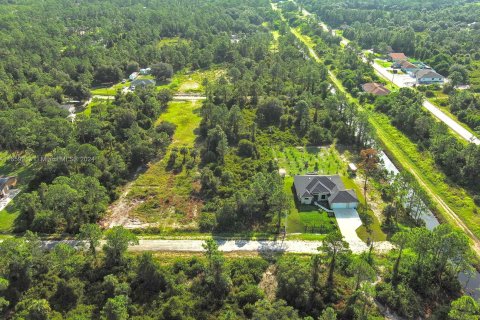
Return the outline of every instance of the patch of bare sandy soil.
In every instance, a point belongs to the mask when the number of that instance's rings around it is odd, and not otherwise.
[[[368,205],[375,215],[379,221],[383,221],[382,204],[382,200],[370,192],[369,191],[369,190],[374,187],[372,186],[367,181],[367,195],[366,193]],[[363,193],[364,181],[363,177],[358,175],[354,178],[355,185],[356,184],[359,188]]]
[[[261,288],[264,292],[267,298],[271,301],[275,300],[276,296],[277,287],[278,285],[275,274],[276,274],[276,266],[274,265],[270,265],[264,273],[261,280],[259,284],[260,290]]]
[[[143,228],[155,226],[154,224],[145,223],[136,218],[130,216],[130,214],[133,210],[144,202],[144,200],[136,199],[129,199],[128,196],[129,193],[135,180],[138,176],[145,168],[141,167],[137,169],[137,170],[131,182],[125,185],[122,193],[119,198],[113,203],[109,207],[106,214],[99,222],[100,226],[105,229],[111,228],[117,226],[122,226],[128,229]]]
[[[143,202],[143,200],[132,200],[127,197],[133,182],[131,182],[125,186],[125,189],[117,201],[110,205],[105,216],[99,223],[102,228],[111,228],[115,226],[123,226],[126,228],[137,228],[141,226],[142,222],[137,219],[130,217],[129,213],[135,208]]]
[[[189,92],[194,90],[198,90],[200,88],[200,84],[197,82],[192,80],[192,78],[189,78],[188,81],[186,81],[180,86],[179,91],[181,93]]]

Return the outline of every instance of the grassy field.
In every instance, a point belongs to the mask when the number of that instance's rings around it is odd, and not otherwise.
[[[470,81],[471,89],[478,93],[479,91],[480,93],[480,61],[476,61],[472,63],[473,65],[473,70],[469,73],[469,77]]]
[[[165,38],[164,38],[158,41],[157,46],[159,49],[165,46],[171,46],[176,45],[182,43],[188,43],[190,42],[186,39],[184,39],[177,37],[169,37]]]
[[[163,113],[156,122],[157,125],[164,121],[174,123],[177,127],[173,139],[172,146],[177,146],[186,145],[193,148],[196,137],[195,131],[201,121],[200,112],[201,103],[197,101],[173,101],[169,104],[167,112]]]
[[[280,35],[279,31],[275,30],[272,30],[271,32],[273,39],[270,45],[270,51],[274,52],[278,50],[279,40]]]
[[[149,223],[157,223],[163,231],[180,230],[193,230],[197,228],[197,214],[200,210],[202,203],[192,197],[192,192],[199,188],[198,183],[194,181],[198,174],[196,168],[189,170],[183,168],[177,173],[168,167],[168,161],[172,148],[186,146],[192,149],[195,145],[195,131],[201,120],[200,113],[201,102],[171,102],[166,112],[160,116],[157,122],[168,121],[176,124],[177,126],[172,143],[165,157],[160,161],[151,165],[146,172],[139,176],[133,185],[128,197],[140,201],[140,205],[136,207],[132,213],[133,216]],[[178,156],[177,163],[182,162],[182,156]]]
[[[165,112],[160,115],[156,122],[157,125],[164,121],[174,123],[176,128],[171,144],[161,159],[154,163],[150,163],[146,171],[140,174],[126,189],[126,201],[131,206],[127,209],[130,218],[137,220],[142,223],[142,227],[146,227],[145,222],[151,228],[153,233],[166,232],[170,234],[198,232],[198,215],[203,204],[195,195],[200,188],[198,166],[199,160],[198,156],[194,159],[190,154],[193,149],[198,148],[196,131],[201,121],[200,113],[202,101],[172,101]],[[183,93],[196,92],[203,94],[205,90],[205,81],[213,81],[224,73],[224,69],[214,68],[213,69],[190,72],[186,69],[176,73],[171,82],[158,85],[157,90],[164,88]],[[177,149],[177,157],[172,165],[169,161],[173,148]],[[185,146],[189,151],[185,158],[179,151]]]
[[[164,89],[169,89],[175,92],[184,93],[202,93],[205,91],[204,82],[207,81],[212,81],[224,74],[225,70],[218,68],[213,68],[208,70],[199,70],[191,72],[186,69],[176,73],[175,74],[170,82],[165,84],[161,84],[157,86],[157,90]]]
[[[77,113],[77,115],[83,114],[84,115],[88,117],[90,117],[91,114],[93,109],[95,109],[95,112],[99,112],[103,114],[107,112],[106,107],[107,109],[107,105],[113,101],[113,99],[105,99],[93,98],[92,100],[86,107],[82,112]]]
[[[375,59],[375,61],[376,63],[384,68],[390,68],[392,66],[392,62],[387,61],[385,60],[379,59]]]
[[[19,212],[6,209],[1,211],[0,212],[0,235],[3,234],[7,234],[12,232],[13,225],[15,220],[18,216]],[[8,205],[11,206],[12,202]]]
[[[116,94],[117,90],[121,90],[126,87],[129,87],[130,83],[130,81],[125,82],[127,83],[121,84],[123,83],[118,83],[109,87],[95,87],[91,90],[91,94],[93,95],[102,96],[113,96]]]
[[[157,83],[156,90],[169,89],[175,92],[188,93],[199,93],[204,92],[204,79],[213,80],[224,72],[222,69],[216,68],[208,70],[199,70],[191,72],[186,69],[180,71],[174,74],[170,82],[162,83]],[[96,87],[91,90],[91,94],[95,96],[114,96],[118,90],[121,90],[130,86],[131,81],[127,81],[125,84],[118,83],[108,87]],[[154,77],[150,75],[141,75],[136,79],[154,79]]]

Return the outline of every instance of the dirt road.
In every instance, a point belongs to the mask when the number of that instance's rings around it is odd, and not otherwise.
[[[223,252],[278,252],[293,253],[314,254],[320,252],[316,249],[322,245],[322,241],[312,241],[290,240],[281,241],[265,240],[216,240],[219,246],[219,250]],[[139,241],[139,245],[129,246],[129,251],[134,252],[150,251],[165,252],[204,252],[203,246],[204,240],[177,240],[145,239]],[[61,243],[65,243],[75,247],[83,244],[79,241],[73,240],[50,240],[42,242],[44,249],[50,249]],[[385,252],[392,249],[392,245],[386,245],[382,242],[374,243],[374,249],[379,252]],[[360,253],[369,249],[366,245],[359,248],[354,246],[350,249],[355,253]],[[105,244],[102,241],[101,245]]]

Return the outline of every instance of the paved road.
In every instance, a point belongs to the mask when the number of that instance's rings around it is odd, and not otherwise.
[[[475,144],[480,146],[480,140],[466,129],[451,118],[440,109],[433,104],[426,98],[423,103],[424,108],[426,109],[460,136],[467,141]],[[408,85],[403,77],[410,77],[406,75],[393,75],[387,71],[387,69],[374,62],[372,65],[379,75],[380,75],[387,80],[393,83],[399,87],[407,87]]]

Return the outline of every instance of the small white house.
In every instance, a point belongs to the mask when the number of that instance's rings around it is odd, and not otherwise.
[[[356,173],[358,170],[357,166],[353,163],[349,163],[348,166],[348,172],[353,173],[351,174],[356,174]]]
[[[140,74],[143,75],[149,75],[151,72],[151,68],[143,68],[141,69],[140,70]]]
[[[139,73],[138,72],[134,72],[129,76],[129,80],[132,81],[136,79],[138,77]]]
[[[327,202],[331,209],[345,209],[349,208],[354,209],[358,208],[359,202],[354,190],[346,190],[341,178],[339,175],[298,175],[294,177],[294,185],[297,197],[297,198],[301,204],[313,204],[316,202]]]

